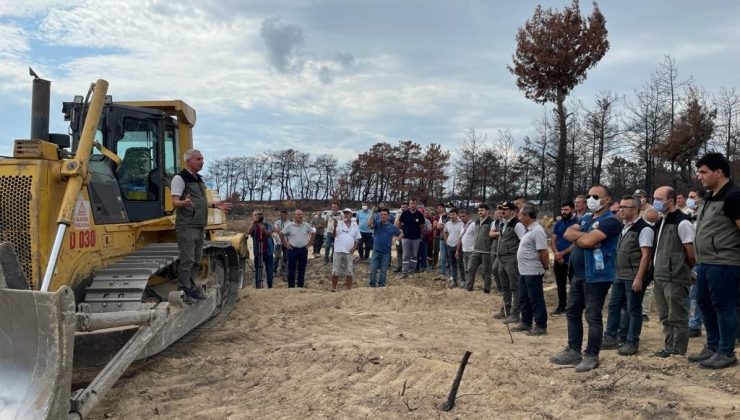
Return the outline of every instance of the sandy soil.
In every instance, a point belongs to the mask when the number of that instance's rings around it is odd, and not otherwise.
[[[234,311],[221,323],[128,370],[91,418],[274,419],[327,418],[417,419],[564,418],[740,418],[740,368],[733,368],[718,372],[706,371],[689,365],[683,357],[660,359],[649,356],[662,345],[661,327],[653,315],[644,328],[640,355],[622,358],[613,351],[602,352],[602,366],[595,371],[578,374],[571,368],[550,365],[547,358],[564,347],[566,340],[565,317],[549,318],[549,336],[531,337],[515,332],[513,345],[504,325],[490,316],[501,304],[500,296],[447,288],[443,279],[430,272],[403,280],[391,274],[388,289],[366,288],[368,264],[356,263],[357,289],[335,293],[327,291],[328,266],[313,258],[309,263],[306,290],[289,290],[281,280],[273,290],[244,288]],[[441,412],[437,407],[445,400],[464,351],[472,351],[453,411]],[[553,283],[547,283],[546,296],[550,310],[556,298]],[[701,349],[703,337],[690,342],[691,352]]]

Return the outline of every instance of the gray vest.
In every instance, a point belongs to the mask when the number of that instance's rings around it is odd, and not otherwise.
[[[678,234],[678,225],[684,220],[688,220],[688,216],[679,210],[677,210],[672,213],[667,214],[661,222],[661,225],[656,225],[657,238],[655,242],[654,255],[654,277],[655,281],[672,282],[686,284],[690,284],[690,277],[691,269],[687,261],[686,251]]]
[[[630,228],[620,239],[617,250],[617,279],[632,280],[637,275],[642,255],[639,239],[640,234],[644,228],[649,226],[642,218],[638,218],[636,222]]]
[[[186,170],[182,170],[179,174],[185,182],[185,189],[179,199],[184,199],[188,194],[195,207],[190,208],[180,207],[175,210],[176,220],[176,227],[191,227],[202,228],[207,225],[208,213],[206,189],[201,177],[197,174],[194,175]]]
[[[516,258],[520,240],[515,231],[515,227],[519,222],[515,216],[510,222],[504,223],[506,227],[503,233],[499,237],[497,253],[497,257],[505,259],[510,258]]]
[[[695,248],[697,263],[731,265],[736,266],[740,265],[740,231],[734,222],[724,214],[725,197],[730,193],[738,193],[739,186],[730,183],[715,197],[710,197],[703,205],[697,217],[696,229]]]
[[[492,238],[490,238],[489,233],[493,220],[489,217],[485,218],[487,219],[477,221],[476,224],[477,229],[476,236],[476,240],[474,250],[478,253],[482,253],[489,254],[491,249],[491,244]]]

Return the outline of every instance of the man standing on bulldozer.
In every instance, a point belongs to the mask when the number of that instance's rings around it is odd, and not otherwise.
[[[226,211],[232,208],[232,204],[225,201],[216,201],[208,203],[205,184],[198,172],[202,170],[204,162],[203,154],[198,150],[192,149],[183,153],[186,166],[179,174],[174,176],[171,183],[172,202],[175,209],[177,239],[180,258],[178,268],[178,288],[184,292],[183,302],[191,304],[207,298],[202,288],[196,281],[203,253],[203,248],[205,237],[205,229],[208,219],[208,208],[216,208]]]

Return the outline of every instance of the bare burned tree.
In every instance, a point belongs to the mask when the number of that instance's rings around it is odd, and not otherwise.
[[[564,198],[562,192],[566,166],[567,140],[565,99],[573,88],[585,80],[587,71],[595,66],[609,49],[605,19],[596,3],[590,16],[585,18],[581,15],[578,1],[574,0],[572,4],[561,11],[543,10],[541,6],[537,6],[531,19],[527,20],[516,35],[517,48],[512,65],[508,67],[509,71],[517,76],[517,85],[527,98],[539,103],[554,103],[558,117],[559,137],[555,181],[555,202]]]

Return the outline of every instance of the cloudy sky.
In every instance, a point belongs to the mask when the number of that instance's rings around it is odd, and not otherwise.
[[[60,111],[62,101],[86,92],[89,83],[100,77],[108,80],[114,100],[159,99],[183,99],[197,110],[196,144],[208,158],[250,154],[291,147],[315,154],[332,153],[342,160],[350,159],[380,140],[412,139],[423,144],[435,142],[453,150],[469,126],[493,136],[498,129],[511,129],[517,140],[532,130],[532,121],[542,114],[544,108],[525,99],[515,86],[515,78],[505,69],[514,51],[516,30],[532,13],[537,1],[433,0],[0,0],[0,155],[12,154],[12,139],[29,137],[31,79],[27,67],[53,82],[51,131],[67,132]],[[740,66],[740,1],[699,2],[690,0],[607,0],[599,4],[607,20],[611,50],[572,95],[589,104],[597,92],[607,89],[628,96],[643,84],[667,53],[676,59],[681,77],[691,76],[710,93],[723,86],[740,88],[738,73]],[[544,1],[545,7],[562,7],[570,1]],[[584,13],[591,11],[591,2],[581,2]]]

